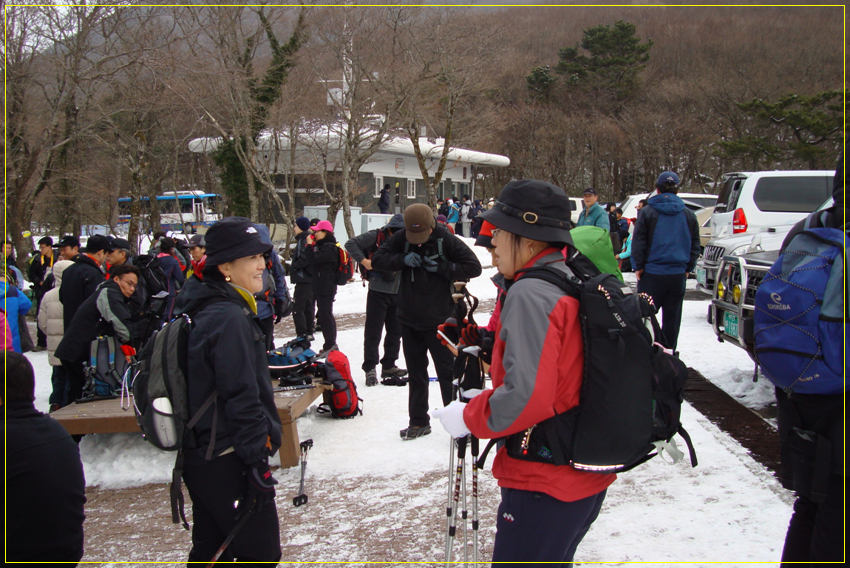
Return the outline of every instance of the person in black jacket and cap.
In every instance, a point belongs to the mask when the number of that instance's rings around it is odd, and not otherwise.
[[[64,310],[63,314],[65,329],[67,330],[77,310],[88,297],[93,294],[98,285],[106,279],[102,265],[111,246],[110,238],[102,235],[92,235],[88,240],[84,252],[73,258],[75,264],[67,268],[63,275],[62,283],[60,287],[59,298],[63,305]]]
[[[310,341],[314,339],[313,335],[315,331],[315,301],[312,288],[312,269],[311,265],[312,249],[308,244],[310,220],[303,216],[296,219],[294,228],[295,238],[295,244],[292,254],[292,259],[290,275],[290,282],[294,284],[293,303],[293,320],[297,337],[304,337]]]
[[[194,439],[185,450],[183,477],[192,500],[194,524],[189,562],[209,562],[233,529],[237,518],[253,507],[246,524],[237,534],[220,559],[224,562],[278,562],[281,556],[278,516],[274,501],[276,481],[271,473],[268,460],[281,446],[281,425],[275,405],[268,368],[266,341],[258,317],[254,294],[263,289],[264,254],[272,249],[248,218],[228,217],[214,224],[205,234],[207,258],[201,279],[183,291],[184,311],[192,316],[194,324],[189,341],[187,361],[188,411],[194,417],[208,399],[214,400],[213,408],[207,408],[192,430]]]
[[[5,352],[5,417],[3,437],[6,441],[6,562],[70,562],[76,565],[83,556],[84,532],[85,479],[78,447],[63,426],[50,417],[36,410],[34,406],[34,391],[35,381],[33,369],[26,357],[14,352]]]
[[[372,269],[371,257],[383,243],[397,231],[405,228],[403,214],[396,214],[390,220],[388,224],[381,228],[368,231],[349,240],[345,246],[352,259],[360,265],[363,272],[363,278],[369,282],[369,289],[367,297],[364,337],[364,360],[362,368],[366,375],[366,386],[377,386],[376,367],[379,361],[379,348],[383,328],[387,329],[384,343],[384,357],[380,359],[382,367],[381,378],[402,378],[408,372],[395,366],[400,350],[401,332],[397,316],[397,296],[400,284],[400,271],[377,271]]]
[[[437,329],[454,311],[452,282],[466,281],[481,274],[481,265],[473,251],[442,224],[438,224],[430,207],[425,204],[412,204],[404,212],[405,228],[397,231],[372,256],[372,269],[379,271],[401,271],[397,317],[401,325],[404,357],[409,371],[409,426],[399,432],[402,440],[411,440],[430,433],[429,399],[428,352],[433,359],[439,382],[443,405],[449,404],[452,399],[452,370],[454,359],[450,351],[442,345],[437,335]]]

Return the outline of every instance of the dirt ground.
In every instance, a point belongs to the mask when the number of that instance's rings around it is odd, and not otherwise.
[[[418,477],[378,478],[316,479],[308,475],[305,491],[310,499],[307,504],[297,508],[291,502],[297,491],[300,472],[297,467],[285,470],[274,470],[280,482],[276,500],[280,523],[283,566],[296,566],[295,562],[334,562],[336,566],[357,566],[373,563],[423,562],[412,566],[439,566],[444,554],[448,473],[434,471]],[[171,523],[168,485],[158,484],[117,490],[88,489],[85,527],[85,554],[82,561],[106,565],[116,561],[135,563],[184,563],[191,546],[191,533]],[[479,513],[481,519],[480,550],[482,560],[490,560],[495,530],[495,512],[498,505],[499,492],[489,472],[481,475]],[[184,487],[187,502],[186,513],[191,524],[191,505]],[[462,553],[459,541],[455,551],[457,561]],[[468,542],[472,542],[470,522]]]

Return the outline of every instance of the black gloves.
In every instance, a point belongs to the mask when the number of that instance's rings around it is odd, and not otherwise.
[[[272,476],[268,463],[264,462],[258,462],[251,465],[247,473],[248,477],[248,502],[255,501],[255,511],[260,512],[267,503],[274,503],[274,485],[278,485],[278,481]]]
[[[292,302],[288,295],[282,300],[275,297],[274,304],[274,309],[275,317],[274,324],[278,324],[285,317],[291,315],[292,311]]]
[[[422,266],[422,257],[416,253],[410,252],[404,257],[404,264],[409,267],[414,268]]]

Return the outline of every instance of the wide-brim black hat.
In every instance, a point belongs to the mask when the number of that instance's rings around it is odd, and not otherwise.
[[[206,246],[206,266],[215,266],[241,258],[264,253],[272,249],[273,245],[269,242],[265,242],[258,230],[249,219],[242,217],[227,217],[214,224],[205,234]]]
[[[498,228],[530,239],[552,243],[571,244],[569,198],[562,189],[546,182],[535,180],[516,180],[508,183],[500,193],[492,208],[482,213],[481,216]]]

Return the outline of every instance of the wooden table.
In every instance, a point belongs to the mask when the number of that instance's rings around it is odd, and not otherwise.
[[[120,398],[93,401],[80,404],[73,403],[49,414],[59,422],[73,435],[99,433],[141,432],[137,422],[131,398],[127,412],[122,409]],[[275,404],[282,424],[282,441],[279,453],[282,467],[286,468],[298,465],[300,453],[300,443],[296,423],[297,418],[326,390],[331,389],[330,385],[315,383],[312,388],[278,392],[274,393]]]

